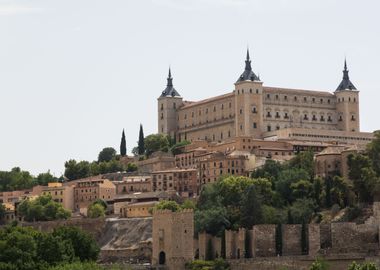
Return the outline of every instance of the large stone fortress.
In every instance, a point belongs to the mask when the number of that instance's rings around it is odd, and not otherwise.
[[[167,80],[167,86],[158,99],[158,132],[175,137],[178,141],[185,140],[193,141],[197,140],[218,141],[224,141],[230,138],[246,136],[256,139],[276,140],[281,139],[295,139],[321,141],[332,141],[356,143],[366,143],[370,140],[371,134],[360,132],[359,117],[359,92],[350,80],[346,63],[345,61],[342,81],[334,92],[291,89],[264,86],[259,77],[253,72],[249,52],[247,51],[244,71],[235,83],[235,89],[229,93],[196,102],[184,101],[173,85],[171,71]]]

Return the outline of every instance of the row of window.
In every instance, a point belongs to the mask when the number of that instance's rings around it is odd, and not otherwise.
[[[357,137],[339,136],[328,135],[324,135],[308,134],[292,133],[294,134],[290,134],[290,136],[297,137],[308,137],[323,138],[334,139],[351,140],[359,140],[369,141],[373,140],[369,138]]]
[[[318,98],[312,97],[312,98],[304,96],[303,99],[301,99],[297,96],[293,96],[292,100],[296,102],[300,101],[307,102],[311,101],[313,103],[317,103],[317,102],[321,104],[325,103],[329,104],[331,103],[331,99],[327,99],[327,101],[323,98]],[[284,95],[282,100],[281,98],[280,99],[280,95],[276,94],[272,96],[271,94],[266,94],[266,100],[270,100],[272,99],[277,100],[281,100],[287,101],[290,100],[287,95]]]

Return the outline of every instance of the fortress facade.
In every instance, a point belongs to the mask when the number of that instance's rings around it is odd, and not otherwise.
[[[352,82],[350,81],[346,61],[344,62],[343,79],[334,92],[325,91],[303,90],[264,86],[259,77],[253,72],[248,50],[244,70],[235,83],[234,90],[226,94],[195,102],[184,100],[174,87],[170,69],[167,81],[167,86],[158,99],[158,132],[175,138],[179,141],[186,140],[190,141],[203,140],[214,142],[224,141],[232,138],[246,136],[256,139],[274,140],[283,139],[292,139],[322,141],[333,141],[358,144],[367,143],[372,137],[372,133],[360,133],[359,98],[359,92]]]

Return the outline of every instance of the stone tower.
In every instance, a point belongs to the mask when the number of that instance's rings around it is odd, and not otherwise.
[[[235,114],[236,136],[253,136],[256,138],[260,138],[263,131],[263,84],[258,76],[252,71],[251,62],[248,49],[245,64],[245,69],[235,84]]]
[[[350,80],[348,73],[347,64],[345,60],[343,74],[343,79],[334,93],[336,97],[336,109],[337,113],[338,129],[343,131],[356,132],[360,132],[359,111],[359,92]]]
[[[158,99],[158,134],[164,134],[169,135],[173,138],[175,138],[178,125],[178,118],[177,109],[183,104],[183,100],[179,93],[175,89],[173,86],[173,79],[171,75],[171,71],[169,67],[169,74],[167,80],[167,86]]]
[[[173,212],[170,210],[156,210],[153,214],[153,229],[152,236],[153,240],[152,257],[152,266],[163,265],[167,266],[169,270],[184,269],[185,263],[194,259],[193,241],[194,229],[194,215],[192,209],[185,209],[179,212]]]

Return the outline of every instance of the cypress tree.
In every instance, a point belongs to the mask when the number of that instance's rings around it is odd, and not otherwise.
[[[279,222],[279,224],[277,224],[275,234],[276,249],[276,253],[280,256],[282,255],[282,226]]]
[[[143,155],[145,152],[144,134],[143,130],[143,127],[140,123],[139,137],[138,144],[138,153],[139,155]]]
[[[307,234],[308,236],[307,227],[305,221],[302,222],[301,237],[301,243],[302,253],[303,255],[307,255],[308,253],[308,243]]]
[[[215,259],[213,258],[213,254],[212,249],[213,251],[212,241],[210,238],[207,243],[205,258],[205,259],[209,261]]]
[[[225,229],[222,233],[221,238],[221,257],[224,259],[226,259],[226,244],[225,233]]]
[[[126,144],[125,133],[123,128],[121,141],[120,148],[120,154],[121,156],[125,156],[127,151]]]

